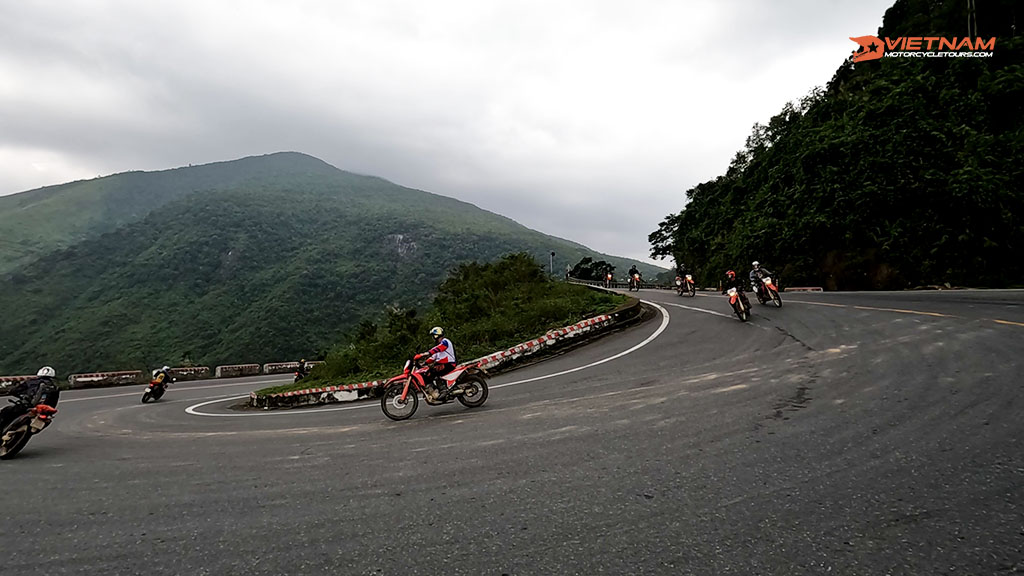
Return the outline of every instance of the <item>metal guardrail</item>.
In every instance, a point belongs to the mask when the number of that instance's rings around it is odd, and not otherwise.
[[[582,280],[569,277],[565,280],[572,283],[608,288],[614,288],[629,289],[629,282],[614,281],[609,284],[603,281]],[[652,283],[641,282],[640,287],[644,289],[675,290],[675,286]]]

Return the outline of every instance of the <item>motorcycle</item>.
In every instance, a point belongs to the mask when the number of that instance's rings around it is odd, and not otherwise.
[[[156,401],[162,397],[166,391],[167,387],[167,382],[160,382],[156,380],[151,380],[151,381],[144,392],[141,401],[144,404],[151,400]],[[172,382],[176,382],[176,377],[170,381]]]
[[[17,418],[3,430],[0,439],[0,459],[7,459],[12,458],[22,450],[33,435],[37,434],[47,427],[58,410],[46,404],[38,404]],[[12,399],[11,403],[18,403]]]
[[[613,275],[610,273],[608,273],[605,278],[604,287],[607,288],[611,288],[612,283],[613,279]]]
[[[760,282],[754,281],[753,284],[754,291],[760,304],[764,305],[769,301],[773,302],[777,308],[782,308],[782,301],[776,285],[772,282],[772,278],[767,276],[759,280]]]
[[[456,399],[466,407],[473,408],[481,406],[488,398],[488,388],[485,378],[486,372],[476,364],[461,366],[441,378],[446,383],[448,394],[435,399],[428,393],[424,375],[430,367],[424,362],[410,358],[405,364],[402,374],[395,376],[384,383],[381,398],[381,408],[386,417],[396,421],[408,419],[417,411],[420,393],[428,405],[436,406],[449,403]]]
[[[640,289],[641,279],[639,274],[633,274],[630,279],[629,283],[629,287],[628,291],[635,291],[639,292]]]
[[[675,280],[676,290],[678,295],[688,294],[691,298],[695,296],[695,285],[692,278],[692,275],[686,273],[685,277],[676,276]]]
[[[737,316],[741,321],[746,322],[750,317],[750,304],[745,295],[734,287],[728,289],[726,293],[729,298],[729,302]]]

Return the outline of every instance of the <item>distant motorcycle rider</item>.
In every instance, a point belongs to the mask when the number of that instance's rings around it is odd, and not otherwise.
[[[631,284],[634,280],[637,276],[639,279],[638,283],[642,281],[642,274],[637,268],[634,263],[628,271],[628,280]]]
[[[444,336],[444,332],[441,327],[437,326],[430,329],[429,333],[434,339],[436,345],[426,352],[418,354],[413,359],[418,360],[428,356],[427,362],[429,369],[424,375],[426,380],[433,388],[428,387],[427,393],[433,401],[442,399],[448,395],[448,388],[441,377],[453,371],[457,366],[454,346],[450,340]]]
[[[0,409],[0,433],[20,416],[39,404],[45,404],[55,409],[59,400],[59,389],[55,376],[55,370],[49,366],[43,366],[37,373],[36,377],[16,384],[8,393],[19,401]]]
[[[161,368],[154,370],[152,374],[152,381],[161,386],[166,388],[173,380],[169,373],[170,367],[166,365]]]

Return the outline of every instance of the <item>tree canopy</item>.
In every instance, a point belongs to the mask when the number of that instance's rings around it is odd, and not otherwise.
[[[886,58],[858,63],[844,62],[828,84],[787,105],[766,123],[755,125],[743,149],[737,152],[725,174],[687,190],[683,211],[668,216],[650,236],[653,257],[671,256],[687,263],[703,283],[710,283],[726,269],[747,267],[755,259],[780,272],[789,283],[812,284],[832,289],[894,289],[933,284],[999,287],[1024,283],[1024,264],[1018,256],[1024,237],[1024,38],[1012,36],[1013,1],[987,2],[979,15],[979,36],[998,38],[992,58]],[[966,31],[965,3],[954,1],[899,0],[887,13],[878,37],[908,35],[961,35]]]

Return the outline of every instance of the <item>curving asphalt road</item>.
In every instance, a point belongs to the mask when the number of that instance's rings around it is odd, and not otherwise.
[[[424,406],[409,422],[389,422],[374,403],[281,412],[238,413],[226,407],[272,378],[180,383],[158,404],[140,405],[142,388],[65,392],[56,422],[15,460],[0,463],[4,492],[0,531],[3,574],[742,574],[1000,574],[1024,572],[1024,403],[1021,398],[1024,357],[1024,291],[786,294],[782,310],[756,305],[752,322],[738,323],[722,297],[645,291],[640,296],[662,307],[660,317],[561,356],[493,378],[490,400],[481,409]]]

